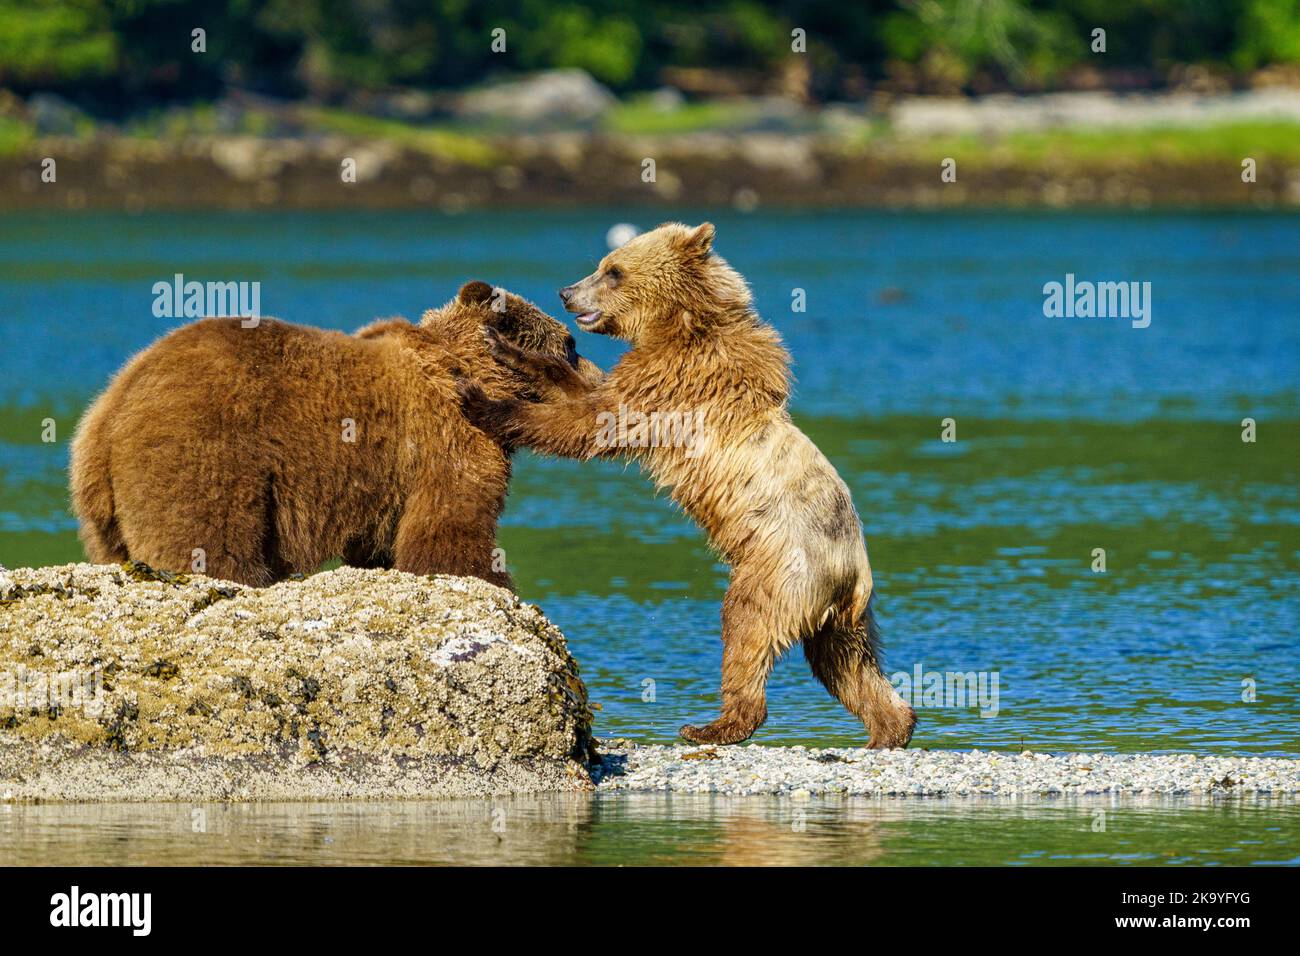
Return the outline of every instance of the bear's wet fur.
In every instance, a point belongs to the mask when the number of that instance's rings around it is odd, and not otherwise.
[[[560,293],[581,328],[626,339],[632,347],[600,382],[586,382],[552,359],[494,340],[493,352],[504,365],[545,383],[541,403],[515,398],[495,399],[472,383],[461,383],[467,415],[503,442],[571,458],[622,457],[636,459],[705,530],[733,571],[722,609],[722,714],[707,726],[684,726],[680,733],[692,742],[726,744],[746,739],[766,720],[765,684],[776,657],[800,641],[815,676],[867,727],[871,747],[903,747],[911,738],[916,716],[883,674],[873,607],[873,581],[861,526],[847,487],[817,447],[793,423],[788,412],[789,358],[776,331],[757,316],[746,281],[713,251],[714,226],[670,223],[635,238],[605,256],[596,272]],[[672,419],[688,414],[703,427],[664,434],[651,423]],[[638,424],[613,442],[608,424],[614,417]]]
[[[87,557],[98,564],[135,560],[170,571],[201,571],[210,576],[261,587],[296,573],[311,573],[333,557],[362,567],[392,567],[413,573],[473,575],[509,588],[512,584],[496,549],[496,529],[510,477],[510,453],[462,417],[455,380],[470,377],[494,398],[537,397],[529,379],[491,360],[484,331],[497,330],[505,340],[564,362],[582,381],[598,381],[600,370],[577,354],[566,326],[521,297],[474,280],[444,307],[427,311],[418,325],[401,318],[375,322],[353,335],[269,319],[207,318],[177,329],[133,357],[84,414],[71,447],[71,498]]]

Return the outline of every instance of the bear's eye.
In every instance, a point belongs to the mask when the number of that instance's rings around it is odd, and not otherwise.
[[[616,266],[610,266],[606,271],[606,278],[612,283],[616,283],[622,280],[623,276],[622,270]]]

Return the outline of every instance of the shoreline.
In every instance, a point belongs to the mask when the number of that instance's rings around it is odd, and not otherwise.
[[[719,747],[640,745],[619,741],[620,746],[601,746],[602,760],[593,770],[598,792],[660,792],[803,797],[829,795],[895,797],[1080,796],[1225,795],[1300,793],[1300,759],[1179,754],[1058,754],[920,750],[872,751],[861,748],[766,747],[759,745]]]
[[[1287,151],[1256,150],[1257,180],[1243,183],[1236,143],[1202,151],[1195,140],[1148,152],[1098,150],[1095,131],[1016,147],[979,137],[848,142],[825,136],[710,133],[676,137],[614,136],[584,132],[472,140],[482,152],[331,135],[304,139],[208,138],[168,142],[115,137],[44,139],[0,157],[0,180],[12,185],[0,195],[0,211],[115,210],[132,212],[223,210],[430,210],[451,213],[497,209],[703,206],[749,212],[761,209],[1130,209],[1175,208],[1295,210],[1300,207],[1300,162]],[[940,179],[945,158],[957,161],[955,182]],[[355,163],[355,182],[344,182],[339,169],[346,159]],[[643,182],[643,162],[655,160],[655,181]],[[56,181],[42,179],[43,163],[55,160]]]
[[[489,773],[469,763],[413,760],[387,763],[358,759],[306,766],[190,754],[110,754],[74,747],[0,747],[0,804],[66,804],[218,802],[235,804],[333,801],[361,803],[456,798],[498,799],[526,795],[585,793],[591,795],[680,794],[801,799],[816,797],[870,797],[892,800],[943,798],[956,801],[985,799],[1211,797],[1224,798],[1300,795],[1300,759],[1179,754],[1058,754],[919,750],[869,751],[864,748],[744,745],[712,748],[689,745],[641,745],[617,739],[601,745],[599,759],[589,767],[594,784],[565,769],[519,761]]]

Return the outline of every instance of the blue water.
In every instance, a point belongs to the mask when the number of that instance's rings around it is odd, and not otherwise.
[[[1228,408],[1275,415],[1295,412],[1300,368],[1300,216],[1246,213],[1137,215],[918,213],[722,215],[683,209],[684,221],[711,215],[719,227],[718,249],[751,280],[760,311],[784,333],[795,355],[799,384],[796,407],[807,414],[934,414],[951,401],[963,414],[1132,418],[1167,412],[1212,417]],[[380,314],[417,315],[471,277],[484,277],[557,309],[556,288],[588,273],[605,250],[602,237],[610,221],[628,218],[647,228],[656,222],[623,212],[466,214],[321,213],[28,216],[0,218],[0,274],[6,307],[0,329],[22,337],[5,361],[4,398],[22,405],[96,386],[122,362],[122,347],[142,347],[175,323],[152,316],[152,284],[180,271],[189,278],[261,281],[263,312],[290,320],[350,330]],[[1042,286],[1071,273],[1082,279],[1150,281],[1153,288],[1153,322],[1141,331],[1120,320],[1044,319]],[[611,361],[618,351],[604,340],[585,340],[593,359]],[[790,311],[794,288],[807,292],[807,312]]]
[[[718,226],[717,249],[751,280],[760,312],[781,330],[796,361],[795,416],[849,482],[868,535],[888,647],[888,671],[974,672],[999,679],[996,717],[969,707],[920,707],[916,746],[1290,754],[1300,752],[1300,496],[1297,492],[1300,430],[1300,216],[1271,214],[706,213]],[[418,313],[450,298],[465,279],[486,278],[559,312],[555,289],[589,272],[604,250],[604,232],[617,220],[653,227],[660,217],[617,211],[460,214],[341,213],[9,216],[0,226],[0,562],[11,566],[79,559],[65,492],[66,442],[85,402],[129,355],[178,323],[152,314],[153,284],[180,272],[188,279],[259,281],[264,314],[349,331],[380,315]],[[521,456],[500,538],[520,590],[564,629],[600,709],[596,732],[659,741],[717,711],[719,608],[727,577],[696,530],[633,469]],[[863,731],[815,682],[797,654],[776,668],[761,743],[860,744]],[[1136,330],[1127,319],[1046,319],[1042,286],[1070,274],[1081,280],[1151,282],[1151,327]],[[579,349],[604,366],[618,360],[618,343],[580,334]],[[1240,441],[1242,418],[1257,420],[1257,442]],[[44,418],[56,419],[57,442],[40,441]],[[939,440],[944,418],[956,421],[957,442]],[[805,290],[807,311],[791,311],[794,289]],[[1095,548],[1106,549],[1106,572],[1092,571]],[[698,222],[706,212],[682,209],[679,218]]]

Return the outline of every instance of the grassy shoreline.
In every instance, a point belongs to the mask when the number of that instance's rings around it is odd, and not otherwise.
[[[253,128],[223,134],[189,124],[179,131],[155,124],[119,133],[92,129],[77,135],[41,138],[11,119],[0,124],[0,176],[17,186],[0,194],[0,211],[65,209],[146,210],[229,209],[464,209],[688,204],[732,207],[893,208],[1001,207],[1020,208],[1300,208],[1300,124],[1262,119],[1188,127],[1070,128],[909,137],[866,122],[836,133],[733,130],[713,116],[711,126],[666,130],[625,119],[600,129],[507,135],[447,125],[422,126],[336,110],[303,110],[307,130],[291,136],[257,135]],[[941,163],[956,160],[956,181],[941,179]],[[1256,182],[1242,182],[1242,162],[1255,161]],[[58,164],[55,183],[41,178],[47,158]],[[355,182],[344,181],[344,160],[355,162]],[[654,181],[645,181],[647,159],[654,159]]]

